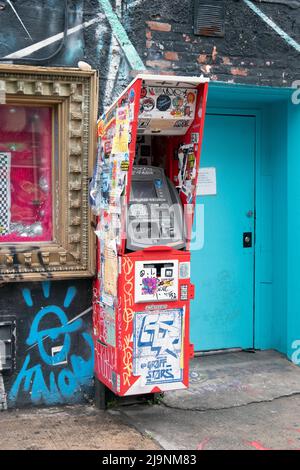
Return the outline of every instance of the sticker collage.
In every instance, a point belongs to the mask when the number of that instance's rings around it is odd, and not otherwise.
[[[100,312],[103,336],[102,341],[115,347],[115,310],[117,306],[118,258],[122,243],[122,226],[125,207],[127,178],[128,174],[130,157],[131,127],[134,119],[135,99],[135,92],[132,88],[127,95],[107,114],[103,115],[98,122],[98,151],[96,164],[90,187],[90,201],[93,213],[97,216],[97,226],[95,231],[98,240],[100,257],[99,262],[99,291],[97,295],[100,306]]]
[[[189,304],[191,293],[189,267],[190,263],[189,234],[177,250],[172,248],[172,240],[164,247],[158,244],[164,237],[152,237],[153,245],[131,246],[126,237],[127,208],[131,189],[132,170],[134,164],[132,196],[136,190],[136,181],[142,183],[139,189],[146,207],[155,206],[159,216],[155,218],[150,210],[146,213],[139,208],[134,214],[137,231],[147,225],[148,231],[163,221],[163,230],[159,234],[164,234],[169,227],[166,212],[171,208],[174,201],[188,211],[181,212],[181,217],[188,218],[191,226],[195,198],[200,149],[200,137],[203,124],[203,101],[206,92],[200,81],[177,82],[174,78],[168,80],[144,78],[136,78],[98,121],[98,135],[97,158],[90,187],[90,204],[96,219],[95,233],[97,237],[97,276],[94,282],[93,317],[93,333],[95,348],[95,376],[115,393],[121,396],[175,389],[186,388],[188,380],[187,367],[189,355]],[[165,179],[155,179],[154,168],[159,168]],[[162,185],[164,181],[166,194],[156,189],[156,183]],[[139,179],[139,167],[144,177]]]
[[[192,123],[195,115],[196,99],[198,90],[185,88],[176,88],[152,86],[142,87],[139,115],[138,134],[155,134],[156,132],[162,135],[184,135]]]

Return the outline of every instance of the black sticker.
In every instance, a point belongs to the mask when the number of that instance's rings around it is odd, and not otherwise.
[[[149,119],[142,119],[144,120],[139,120],[138,124],[138,128],[140,129],[144,129],[147,128],[151,120]]]
[[[166,111],[170,108],[171,104],[171,99],[169,96],[161,94],[157,99],[157,101],[156,105],[158,110],[161,111]]]
[[[190,122],[191,121],[185,120],[179,120],[175,122],[174,127],[177,128],[184,128],[189,126]]]

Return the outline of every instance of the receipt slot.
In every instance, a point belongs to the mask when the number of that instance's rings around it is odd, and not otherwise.
[[[90,187],[90,202],[96,218],[97,252],[97,272],[93,292],[93,334],[95,357],[96,394],[108,389],[118,396],[145,394],[187,388],[189,377],[189,360],[194,350],[189,340],[190,299],[194,297],[194,287],[190,281],[190,249],[193,218],[207,95],[208,80],[201,77],[182,77],[151,75],[138,75],[98,121],[98,149],[93,178]],[[96,396],[98,404],[103,402]]]

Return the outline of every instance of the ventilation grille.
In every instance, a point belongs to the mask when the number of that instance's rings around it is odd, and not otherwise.
[[[14,364],[14,354],[15,350],[14,345],[14,337],[15,321],[4,321],[0,323],[0,373],[5,370],[12,371]]]
[[[224,37],[225,33],[225,11],[224,4],[223,0],[208,1],[202,0],[195,0],[194,5],[194,34],[203,36]]]

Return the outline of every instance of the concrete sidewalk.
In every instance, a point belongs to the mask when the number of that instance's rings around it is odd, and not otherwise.
[[[0,450],[119,450],[144,450],[159,449],[158,445],[149,438],[145,437],[133,427],[125,424],[120,418],[110,415],[106,412],[97,410],[94,406],[86,405],[75,405],[71,406],[47,408],[7,411],[0,412]]]
[[[300,392],[300,368],[286,359],[283,355],[274,351],[267,351],[247,352],[240,352],[219,354],[197,357],[191,361],[190,370],[190,384],[188,389],[166,393],[163,399],[164,405],[180,409],[202,410],[211,409],[222,409],[271,400],[275,398],[293,395]]]
[[[170,392],[165,395],[160,404],[152,407],[142,405],[122,406],[110,412],[118,415],[144,433],[152,437],[164,448],[169,450],[240,449],[255,449],[259,450],[276,449],[300,449],[300,368],[291,363],[280,354],[273,351],[251,353],[242,352],[194,358],[191,369],[191,385],[189,390],[185,391]]]
[[[277,399],[271,402],[247,405],[225,410],[206,411],[202,412],[196,411],[175,410],[161,405],[150,409],[142,406],[136,406],[116,412],[126,418],[128,423],[134,424],[137,428],[155,439],[165,450],[282,450],[286,449],[295,450],[300,450],[300,396]]]
[[[300,450],[300,368],[291,363],[281,355],[273,351],[251,353],[242,352],[194,358],[191,367],[191,387],[185,391],[168,392],[157,405],[145,404],[137,404],[137,400],[117,400],[117,407],[101,412],[91,405],[79,405],[60,407],[6,411],[0,412],[0,449],[48,449],[135,450],[139,449],[148,450],[163,448],[169,450],[187,450],[244,449],[248,450],[289,449]]]

